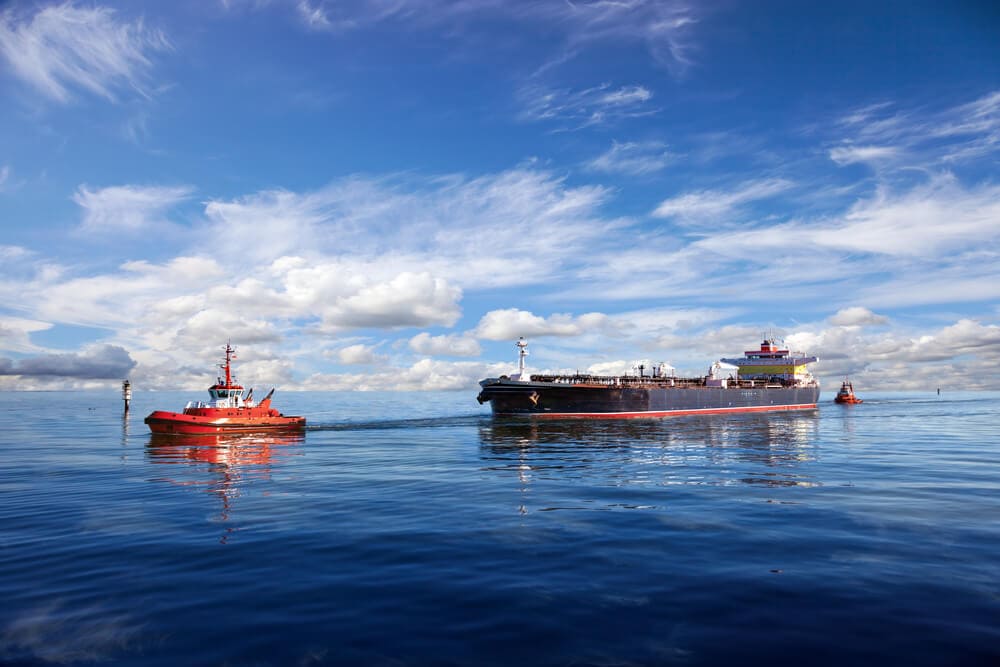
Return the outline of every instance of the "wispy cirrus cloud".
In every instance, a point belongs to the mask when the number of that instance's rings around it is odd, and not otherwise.
[[[82,7],[68,3],[45,7],[32,16],[18,15],[11,8],[0,15],[0,54],[9,64],[14,74],[50,99],[63,103],[70,102],[78,91],[85,91],[115,102],[121,90],[130,90],[146,96],[146,80],[152,64],[149,54],[171,48],[163,31],[147,28],[141,19],[133,21],[118,20],[115,10],[104,7]]]
[[[81,227],[86,232],[134,232],[141,231],[165,221],[167,211],[190,197],[194,189],[187,186],[177,186],[171,187],[126,185],[114,186],[93,190],[81,185],[73,196],[73,201],[83,209],[84,215]]]
[[[899,155],[899,150],[891,146],[864,146],[845,145],[834,148],[829,151],[830,158],[839,165],[843,165],[855,163],[876,163],[895,158]]]
[[[537,2],[530,0],[365,0],[349,3],[332,0],[254,0],[247,2],[227,0],[225,6],[259,8],[275,5],[290,8],[301,23],[310,30],[340,33],[386,25],[400,26],[413,30],[437,29],[444,26],[450,38],[459,39],[466,30],[478,24],[488,24],[495,28],[503,23],[514,22],[525,28],[535,28],[547,35],[557,35],[539,71],[551,69],[575,57],[595,44],[611,42],[643,45],[657,63],[678,74],[691,67],[693,48],[690,33],[700,18],[688,0],[631,0],[625,2]],[[482,49],[483,45],[477,42],[476,49]]]
[[[732,191],[716,190],[705,190],[687,193],[667,199],[660,203],[652,213],[652,217],[674,218],[682,222],[697,222],[714,218],[718,224],[726,222],[723,218],[730,215],[732,211],[742,205],[755,201],[772,197],[793,187],[794,183],[785,179],[775,178],[744,182]]]
[[[572,254],[628,222],[603,218],[599,210],[612,193],[603,186],[567,186],[563,178],[547,172],[520,168],[470,179],[457,175],[420,179],[401,177],[372,178],[350,177],[309,192],[269,190],[230,200],[210,200],[204,208],[218,252],[229,260],[255,266],[265,265],[283,256],[309,258],[315,266],[334,263],[354,276],[389,278],[404,270],[416,273],[428,271],[464,288],[529,284],[557,273]]]
[[[1000,152],[1000,91],[991,91],[970,102],[935,110],[918,109],[898,110],[894,104],[886,102],[862,107],[840,118],[836,125],[848,135],[829,151],[829,157],[839,165],[861,162],[881,163],[893,159],[899,160],[901,167],[953,165]],[[907,159],[905,165],[900,159],[905,155]]]
[[[558,121],[568,125],[567,129],[578,130],[590,126],[608,124],[625,119],[650,115],[659,111],[647,105],[654,95],[650,90],[640,85],[632,85],[615,88],[608,82],[601,85],[581,90],[556,89],[533,85],[523,88],[518,94],[522,109],[518,115],[519,119],[526,122]]]
[[[680,75],[693,64],[692,55],[694,49],[691,39],[692,28],[698,23],[699,17],[691,3],[684,0],[632,0],[628,2],[545,3],[527,3],[525,16],[557,26],[565,26],[566,40],[557,56],[541,69],[546,70],[570,60],[593,44],[602,42],[635,43],[643,44],[655,61],[675,74]]]
[[[614,141],[610,149],[586,164],[586,168],[592,171],[611,173],[620,173],[636,176],[648,175],[662,170],[668,166],[674,158],[663,143],[654,141],[646,142],[629,142],[621,143]]]

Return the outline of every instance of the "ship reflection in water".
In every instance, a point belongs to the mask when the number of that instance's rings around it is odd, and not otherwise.
[[[272,468],[281,458],[300,455],[305,436],[301,433],[269,434],[196,435],[151,434],[145,450],[150,462],[175,466],[174,471],[161,479],[172,484],[204,489],[206,493],[217,497],[221,503],[218,520],[227,523],[231,520],[237,499],[256,481],[270,479]],[[235,528],[229,523],[220,541],[224,543]]]
[[[819,414],[814,412],[689,417],[643,420],[564,420],[500,419],[484,420],[480,426],[481,455],[487,471],[516,472],[524,488],[531,480],[585,478],[598,484],[631,485],[718,485],[749,484],[773,487],[818,486],[822,484],[813,475],[816,468]],[[611,477],[605,480],[592,479],[598,476]]]

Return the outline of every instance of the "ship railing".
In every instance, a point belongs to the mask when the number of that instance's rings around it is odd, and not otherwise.
[[[208,406],[201,401],[189,401],[185,407],[185,409],[194,408],[204,408]]]
[[[694,378],[635,376],[606,376],[585,374],[563,375],[543,375],[537,374],[530,377],[532,381],[571,385],[627,386],[685,387],[704,385],[704,378]]]
[[[685,388],[706,386],[706,380],[703,376],[698,378],[619,376],[606,376],[586,374],[560,375],[548,375],[537,374],[529,376],[531,381],[557,384],[620,387],[638,386],[664,388]],[[797,386],[808,386],[815,384],[815,380],[806,381],[778,376],[768,377],[740,378],[728,378],[727,387],[735,389],[764,388],[773,388]]]

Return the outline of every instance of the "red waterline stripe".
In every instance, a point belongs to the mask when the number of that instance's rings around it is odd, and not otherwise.
[[[641,418],[675,416],[693,414],[712,414],[758,412],[782,411],[816,409],[816,404],[801,404],[795,405],[699,409],[663,411],[600,413],[496,413],[500,415],[521,416],[556,419],[565,418],[586,418],[605,419],[628,418]]]

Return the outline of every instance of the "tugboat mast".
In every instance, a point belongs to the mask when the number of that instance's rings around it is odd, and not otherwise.
[[[231,371],[230,361],[234,356],[235,349],[231,347],[230,342],[227,342],[225,353],[226,354],[225,363],[222,367],[225,371],[225,387],[228,388],[232,386]]]

